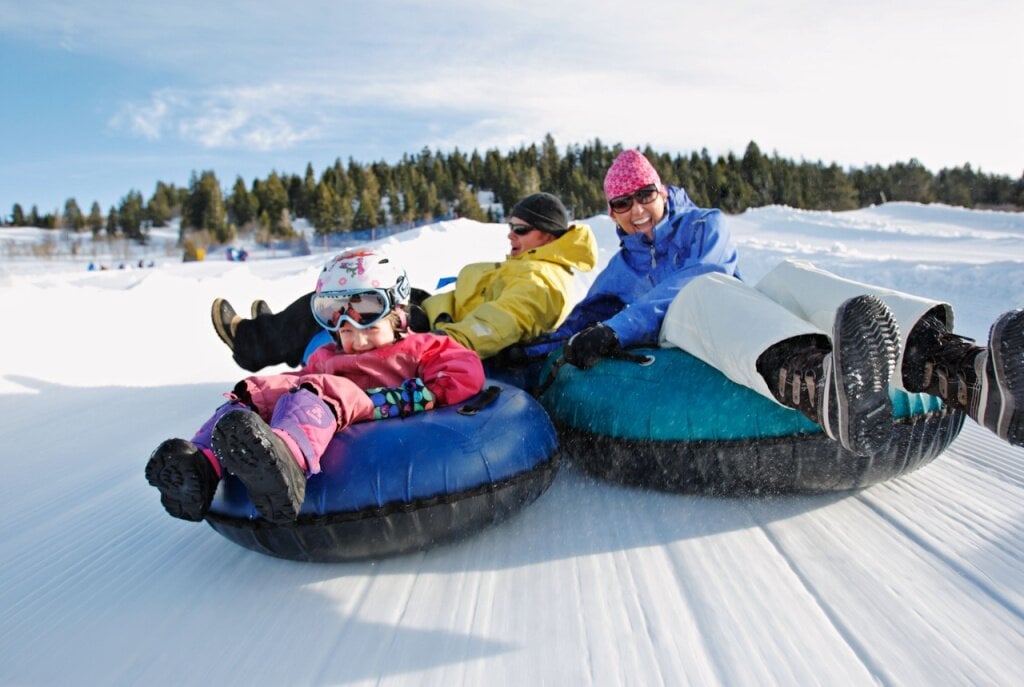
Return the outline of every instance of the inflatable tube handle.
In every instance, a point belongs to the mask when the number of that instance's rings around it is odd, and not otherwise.
[[[459,408],[458,413],[464,415],[471,416],[476,414],[496,401],[502,390],[499,386],[491,385],[486,388],[483,393],[474,400]]]
[[[554,383],[561,368],[566,362],[564,354],[559,356],[552,365],[546,379],[538,386],[529,392],[536,398],[540,398]],[[648,354],[634,354],[622,349],[616,349],[607,355],[608,358],[623,360],[636,363],[643,367],[653,364],[656,360],[655,356]]]
[[[553,363],[545,380],[538,386],[529,392],[536,398],[539,398],[552,386],[556,379],[559,371],[566,362],[564,354],[558,357]]]
[[[655,356],[648,354],[634,354],[622,349],[618,349],[610,353],[607,357],[636,363],[643,367],[649,366],[654,363],[656,359]]]

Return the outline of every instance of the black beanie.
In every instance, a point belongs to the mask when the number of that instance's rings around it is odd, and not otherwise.
[[[509,217],[517,217],[527,222],[535,228],[558,237],[564,234],[568,228],[568,212],[559,198],[549,193],[534,193],[523,199],[515,205],[511,212]]]

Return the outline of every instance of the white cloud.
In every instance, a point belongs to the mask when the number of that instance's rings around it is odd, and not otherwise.
[[[167,122],[178,102],[178,97],[168,91],[161,91],[153,94],[147,102],[135,103],[126,103],[114,114],[109,123],[112,128],[125,131],[135,136],[139,136],[148,140],[159,140],[167,126]]]
[[[162,90],[152,94],[147,102],[123,104],[109,123],[112,128],[150,140],[159,140],[168,135],[176,135],[180,141],[195,143],[206,149],[244,149],[260,151],[284,150],[304,141],[317,138],[318,126],[304,121],[310,95],[288,88],[273,85],[265,88],[220,89],[207,91]]]
[[[600,138],[629,145],[648,143],[667,150],[741,150],[751,139],[784,155],[854,164],[917,157],[933,168],[968,161],[1002,172],[1019,168],[1024,152],[1018,120],[1024,99],[1012,85],[1024,66],[1018,45],[1024,10],[1018,0],[980,0],[976,4],[907,0],[828,6],[794,0],[767,5],[750,0],[698,5],[657,0],[630,9],[617,2],[446,2],[424,9],[411,2],[355,7],[337,2],[300,2],[288,7],[258,3],[194,3],[191,10],[173,12],[113,2],[41,2],[41,9],[14,8],[18,3],[0,0],[0,7],[22,31],[50,26],[71,49],[95,51],[110,58],[158,65],[165,87],[123,105],[111,120],[113,128],[153,141],[173,136],[209,149],[285,150],[309,142],[381,136],[380,126],[397,123],[411,127],[401,136],[463,149],[510,146],[535,141],[550,131],[561,144]]]

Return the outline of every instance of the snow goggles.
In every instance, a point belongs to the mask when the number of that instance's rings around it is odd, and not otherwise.
[[[355,292],[335,291],[315,293],[311,300],[311,307],[314,318],[320,326],[329,331],[337,331],[345,321],[360,329],[367,328],[385,318],[393,308],[393,301],[386,290],[371,290]]]
[[[659,192],[657,185],[648,185],[631,194],[616,197],[608,201],[610,208],[615,212],[621,213],[630,210],[636,201],[642,205],[647,204],[653,201]]]

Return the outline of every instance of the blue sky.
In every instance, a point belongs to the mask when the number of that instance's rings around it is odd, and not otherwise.
[[[849,7],[805,0],[694,2],[517,1],[349,2],[342,0],[121,2],[110,0],[0,0],[0,214],[8,215],[14,202],[52,212],[73,196],[85,210],[96,199],[105,210],[134,188],[149,198],[158,180],[186,186],[192,170],[213,169],[227,188],[239,174],[249,183],[273,170],[301,174],[310,162],[318,174],[336,158],[392,161],[421,149],[506,150],[553,135],[560,147],[596,139],[687,154],[705,147],[714,155],[742,151],[750,140],[785,157],[860,166],[918,159],[932,170],[968,162],[984,171],[1019,177],[1024,171],[1024,96],[1018,84],[1024,69],[1024,4],[1016,0],[861,2]]]

